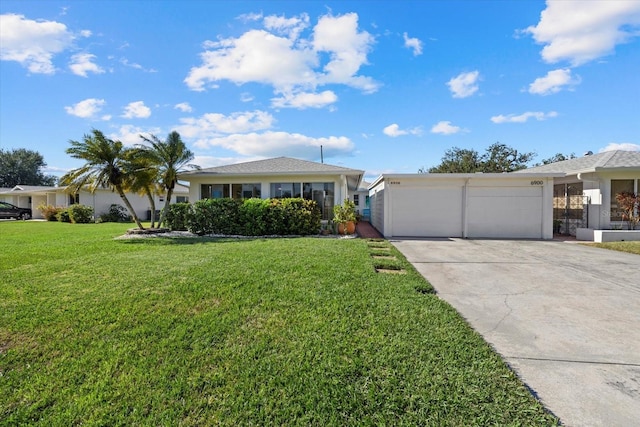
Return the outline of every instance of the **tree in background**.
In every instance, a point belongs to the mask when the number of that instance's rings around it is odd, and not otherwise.
[[[148,160],[152,166],[157,172],[157,179],[162,188],[166,191],[165,205],[158,225],[161,226],[164,222],[165,216],[168,211],[173,191],[178,181],[177,175],[189,169],[199,169],[198,165],[192,165],[188,163],[193,160],[194,155],[186,146],[182,140],[178,132],[172,131],[165,141],[161,141],[154,135],[150,135],[150,139],[140,135],[143,140],[151,145],[150,146],[142,145],[137,146],[143,152],[142,156]]]
[[[45,175],[41,170],[46,164],[42,155],[36,151],[23,149],[4,150],[0,149],[0,187],[10,188],[17,185],[50,186],[55,185],[57,178],[52,175]]]
[[[512,172],[518,170],[525,169],[527,165],[536,155],[534,152],[522,153],[515,149],[504,144],[497,142],[486,149],[485,153],[481,155],[476,151],[472,149],[462,149],[455,147],[446,151],[444,156],[441,161],[440,165],[432,167],[427,170],[423,168],[419,169],[418,173],[473,173],[478,172],[493,173]]]
[[[545,159],[544,159],[539,163],[534,164],[534,166],[538,166],[545,165],[558,162],[572,159],[576,158],[576,157],[575,153],[570,153],[572,154],[567,155],[560,153],[556,153],[555,155],[549,158]]]
[[[82,141],[70,141],[71,147],[67,149],[66,153],[77,159],[84,160],[85,164],[79,168],[70,171],[62,177],[60,181],[62,185],[68,185],[73,192],[77,192],[87,184],[90,191],[94,192],[98,187],[106,186],[115,190],[120,196],[132,217],[140,229],[144,228],[130,202],[126,196],[124,190],[131,181],[130,171],[131,167],[127,162],[125,151],[122,142],[106,138],[101,131],[93,129],[91,135],[84,135]]]

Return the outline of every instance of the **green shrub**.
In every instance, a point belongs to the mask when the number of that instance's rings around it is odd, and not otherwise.
[[[69,213],[69,208],[62,208],[57,212],[56,217],[59,222],[65,222],[70,223],[71,221]]]
[[[223,199],[204,199],[195,203],[187,216],[187,230],[200,235],[209,234],[242,235],[260,236],[265,235],[307,235],[316,234],[320,231],[321,223],[321,216],[319,208],[315,202],[300,198],[282,199],[255,199],[237,200],[227,198]]]
[[[239,208],[239,217],[240,223],[244,225],[243,234],[250,236],[261,236],[267,234],[267,221],[266,223],[268,205],[266,200],[254,198],[244,200],[243,204]]]
[[[37,207],[37,208],[42,214],[46,221],[57,221],[57,214],[64,208],[57,207],[52,205],[42,204]]]
[[[72,223],[91,223],[93,219],[93,208],[90,206],[78,204],[74,204],[67,209],[69,217]]]
[[[118,204],[112,204],[107,212],[102,214],[99,218],[100,222],[131,222],[132,219],[128,212],[126,208]]]
[[[175,203],[170,205],[165,217],[165,224],[169,229],[174,230],[188,230],[188,219],[191,212],[191,205],[188,203]]]
[[[210,234],[222,234],[229,235],[242,234],[242,227],[240,221],[239,208],[243,201],[227,198],[221,198],[219,199],[205,199],[197,201],[194,205],[187,222],[187,229],[192,232],[199,235]]]

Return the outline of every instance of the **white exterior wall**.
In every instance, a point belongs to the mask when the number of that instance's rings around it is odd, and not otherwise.
[[[378,231],[384,235],[385,213],[385,205],[388,206],[388,203],[385,204],[385,182],[382,181],[369,191],[371,215],[370,222]]]

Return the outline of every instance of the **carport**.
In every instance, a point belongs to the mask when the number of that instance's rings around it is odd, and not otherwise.
[[[386,237],[434,237],[551,239],[553,235],[553,209],[552,205],[553,189],[553,178],[559,174],[517,174],[475,173],[471,174],[403,174],[381,175],[369,188],[372,224]]]

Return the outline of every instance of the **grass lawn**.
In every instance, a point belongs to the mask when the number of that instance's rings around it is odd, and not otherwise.
[[[636,254],[640,255],[640,241],[626,241],[622,242],[614,242],[594,243],[590,243],[587,245],[607,249],[614,250]]]
[[[394,247],[389,250],[406,274],[375,273],[372,251],[388,253],[362,239],[329,239],[307,238],[239,240],[175,239],[113,240],[131,224],[78,225],[61,223],[4,221],[0,227],[0,425],[174,425],[195,426],[218,425],[556,425],[556,419],[546,412],[505,364],[450,306],[429,292],[429,286]]]

